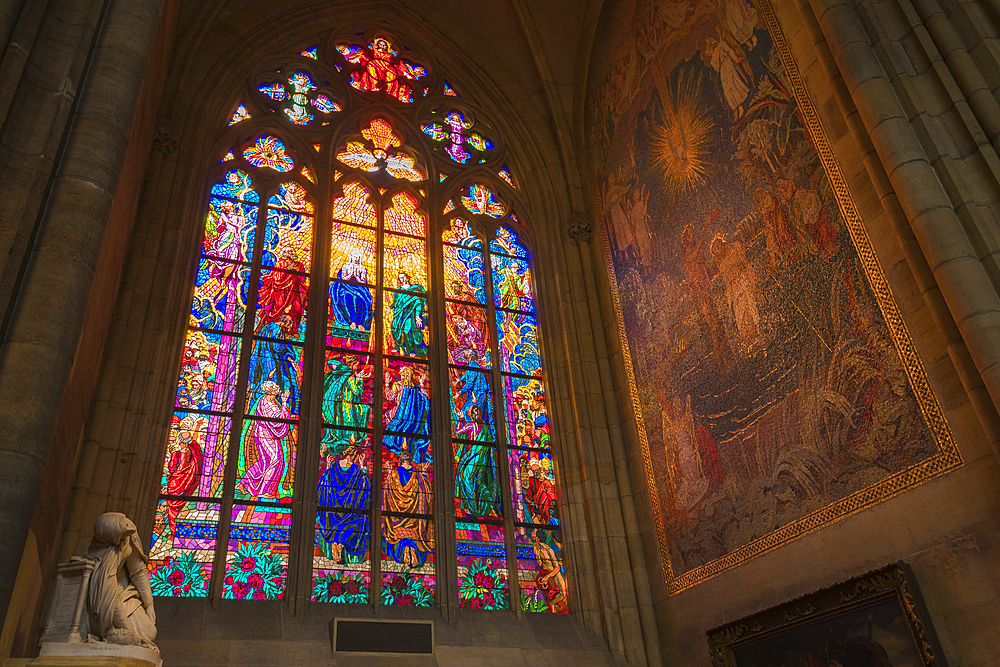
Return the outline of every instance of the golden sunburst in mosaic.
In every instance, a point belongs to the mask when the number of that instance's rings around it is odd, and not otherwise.
[[[663,102],[663,123],[650,128],[651,149],[650,154],[656,167],[660,169],[668,194],[672,197],[705,185],[713,136],[714,124],[708,112],[700,103],[700,78],[693,76],[680,78],[666,95],[660,95]]]

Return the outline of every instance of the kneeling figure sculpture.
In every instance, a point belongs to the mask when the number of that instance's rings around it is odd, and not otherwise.
[[[121,513],[110,512],[100,515],[95,524],[93,540],[86,552],[86,557],[97,561],[87,592],[87,606],[90,635],[109,643],[141,646],[157,650],[153,642],[156,638],[155,615],[147,568],[147,558],[143,551],[134,523]]]

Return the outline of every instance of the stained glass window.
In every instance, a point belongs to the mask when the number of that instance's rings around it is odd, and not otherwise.
[[[503,152],[481,120],[474,121],[449,83],[431,84],[429,62],[390,34],[374,32],[334,38],[334,51],[316,46],[292,53],[289,65],[253,82],[226,126],[243,130],[212,171],[171,413],[150,555],[151,581],[155,595],[261,600],[305,595],[320,603],[432,606],[451,600],[468,609],[564,612],[568,606],[554,456],[550,439],[529,231],[511,212],[514,181]]]
[[[476,163],[484,163],[489,157],[485,154],[494,148],[493,142],[478,133],[471,130],[475,123],[471,115],[456,109],[451,109],[439,120],[432,120],[421,125],[421,130],[435,141],[439,142],[439,146],[448,157],[461,164]]]

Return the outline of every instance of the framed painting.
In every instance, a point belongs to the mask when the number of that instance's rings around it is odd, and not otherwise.
[[[911,573],[905,563],[899,562],[709,631],[707,635],[715,667],[936,667],[946,667],[939,651]]]

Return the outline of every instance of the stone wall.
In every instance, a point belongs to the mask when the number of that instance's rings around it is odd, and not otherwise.
[[[581,626],[572,616],[548,614],[517,618],[508,612],[461,612],[446,620],[436,609],[381,608],[380,619],[432,620],[434,624],[434,656],[333,654],[330,622],[335,618],[375,618],[368,606],[311,604],[295,612],[283,603],[230,601],[215,609],[206,600],[158,600],[157,615],[161,638],[158,642],[166,663],[173,667],[279,667],[287,665],[354,667],[378,666],[457,667],[462,665],[544,667],[625,665],[612,656],[602,638]]]

